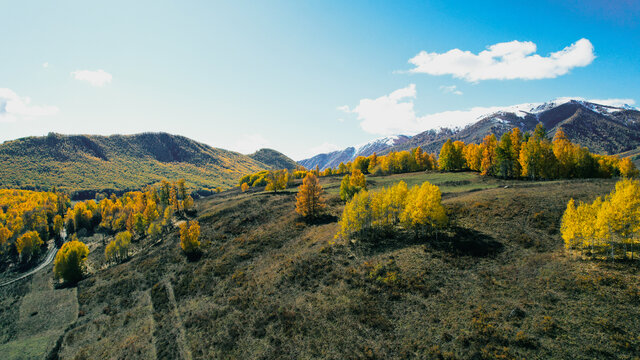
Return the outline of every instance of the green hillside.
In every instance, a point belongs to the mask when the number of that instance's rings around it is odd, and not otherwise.
[[[121,264],[106,266],[102,234],[84,239],[92,250],[88,262],[90,274],[72,290],[36,285],[51,280],[51,272],[0,289],[3,309],[0,313],[0,352],[17,359],[24,349],[54,358],[196,358],[298,359],[305,358],[356,359],[634,358],[640,356],[638,332],[640,289],[637,262],[585,261],[566,253],[559,232],[560,219],[570,197],[587,202],[612,190],[616,180],[583,180],[547,182],[505,181],[469,173],[433,173],[404,174],[369,178],[373,190],[403,180],[414,185],[426,180],[441,186],[444,204],[452,225],[435,239],[388,235],[371,244],[331,244],[338,229],[337,220],[344,206],[337,196],[340,177],[320,178],[328,193],[328,216],[309,224],[295,214],[295,188],[273,194],[251,189],[244,193],[234,189],[196,201],[203,251],[202,258],[189,262],[180,249],[177,228],[165,234],[159,244],[145,239],[135,243],[134,258]],[[41,315],[55,305],[43,297],[51,298],[56,293],[62,305],[52,318]]]
[[[7,142],[0,145],[0,187],[31,189],[49,189],[53,186],[74,193],[113,190],[139,189],[146,185],[155,183],[163,179],[175,180],[181,178],[186,179],[188,186],[195,189],[234,186],[242,175],[268,168],[265,164],[241,154],[211,147],[184,137],[161,133],[147,133],[132,135],[97,136],[89,135],[61,135],[52,133],[45,137],[29,137]]]

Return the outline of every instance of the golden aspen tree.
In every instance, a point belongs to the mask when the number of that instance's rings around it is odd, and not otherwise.
[[[375,151],[368,159],[368,166],[367,171],[369,174],[373,174],[375,170],[378,165],[378,157]]]
[[[362,171],[356,168],[352,171],[350,178],[350,185],[359,189],[366,189],[366,180],[365,176],[362,172]]]
[[[494,134],[486,135],[483,141],[483,152],[481,164],[481,175],[494,175],[495,173],[496,152],[497,142],[496,136]]]
[[[352,199],[346,204],[339,222],[340,229],[335,238],[340,238],[347,239],[362,235],[370,229],[372,224],[371,207],[371,199],[368,192],[366,190],[362,190],[354,195]]]
[[[558,178],[570,178],[574,176],[573,171],[575,167],[573,146],[566,136],[563,130],[559,128],[554,136],[553,143],[553,152],[557,160],[558,166]]]
[[[441,193],[439,187],[435,186],[428,182],[424,182],[421,186],[414,186],[408,193],[406,200],[406,205],[404,211],[401,215],[402,221],[408,229],[413,229],[417,235],[422,230],[436,230],[442,228],[447,224],[448,220],[445,210],[441,203]]]
[[[619,171],[621,176],[629,178],[634,177],[638,177],[639,173],[639,172],[635,165],[631,160],[629,157],[626,157],[621,159],[618,166],[619,166]]]
[[[113,262],[117,262],[122,261],[128,258],[132,236],[132,235],[129,231],[125,231],[117,234],[113,240],[106,246],[105,251],[105,257],[108,261]]]
[[[246,183],[242,183],[241,187],[241,191],[244,192],[245,192],[249,189],[249,185]]]
[[[510,133],[512,149],[511,147],[512,159],[514,159],[514,173],[517,178],[521,175],[521,168],[519,160],[523,139],[523,135],[521,131],[518,127],[514,127]]]
[[[341,162],[338,167],[337,173],[339,174],[343,174],[347,172],[347,168],[345,164],[342,162]]]
[[[450,171],[454,170],[454,149],[452,140],[448,139],[443,145],[440,151],[438,162],[438,167],[440,171]]]
[[[21,258],[25,262],[30,260],[32,256],[38,253],[40,247],[43,243],[37,231],[28,231],[23,234],[17,238],[15,245],[16,245],[16,249]]]
[[[303,182],[296,196],[296,212],[302,216],[308,218],[313,218],[319,216],[325,207],[325,204],[323,196],[323,190],[317,178],[313,173],[309,173],[303,180]]]
[[[84,243],[74,240],[64,244],[57,253],[54,262],[54,276],[59,279],[61,278],[65,281],[74,283],[82,279],[83,273],[85,269],[85,262],[89,253],[88,247]]]

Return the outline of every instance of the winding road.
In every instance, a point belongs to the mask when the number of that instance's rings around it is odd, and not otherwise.
[[[4,283],[0,284],[0,288],[1,287],[11,284],[27,277],[41,270],[51,263],[55,257],[58,249],[54,244],[49,250],[44,261],[36,267],[28,272],[14,279]]]

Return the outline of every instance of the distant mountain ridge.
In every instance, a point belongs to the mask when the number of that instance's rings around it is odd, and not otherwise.
[[[335,168],[342,162],[348,162],[353,160],[359,156],[368,156],[373,154],[374,152],[379,153],[383,152],[392,147],[396,146],[400,146],[410,140],[411,136],[399,135],[375,139],[367,143],[337,151],[317,155],[311,158],[298,161],[299,164],[309,169],[315,168],[317,166],[323,169],[330,167]]]
[[[164,179],[173,180],[184,178],[189,186],[196,188],[209,188],[235,186],[238,178],[245,174],[270,168],[270,166],[252,158],[238,153],[212,147],[181,136],[164,133],[145,133],[130,135],[99,136],[95,135],[63,135],[52,133],[43,137],[29,137],[0,143],[0,187],[49,189],[53,186],[76,193],[80,192],[89,193],[104,190],[120,190],[137,189]]]
[[[298,164],[293,160],[285,155],[275,150],[271,149],[263,148],[248,156],[253,159],[269,166],[274,169],[287,169],[291,170],[296,168]]]
[[[408,150],[420,146],[424,151],[437,154],[447,139],[460,140],[466,143],[480,143],[486,135],[493,133],[498,137],[517,126],[524,131],[532,131],[538,123],[542,123],[551,138],[560,127],[572,142],[585,146],[592,152],[606,154],[617,154],[637,148],[640,144],[640,111],[628,105],[618,107],[599,104],[578,99],[564,98],[545,103],[533,103],[510,106],[478,117],[475,122],[461,129],[449,129],[429,130],[410,137],[404,136],[406,140],[394,145],[377,147],[376,151],[379,155],[394,151]],[[298,162],[302,164],[317,164],[322,169],[329,166],[334,167],[348,157],[339,155],[343,152],[351,153],[347,149],[326,154],[321,154]],[[372,155],[372,151],[358,154],[364,156]]]

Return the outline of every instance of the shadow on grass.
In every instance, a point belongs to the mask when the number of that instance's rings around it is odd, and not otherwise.
[[[451,228],[446,232],[438,236],[437,241],[434,237],[427,242],[432,248],[460,256],[485,257],[496,255],[502,250],[503,244],[497,241],[490,236],[472,229],[464,228],[456,226]]]
[[[420,245],[425,245],[431,249],[448,253],[455,256],[485,257],[494,256],[502,250],[503,246],[502,244],[486,234],[471,229],[455,226],[438,233],[424,234],[418,234],[408,231],[401,231],[401,232],[390,230],[376,231],[366,235],[366,240],[358,241],[357,243],[362,251],[373,253],[382,253],[411,246]]]
[[[196,251],[188,253],[187,252],[186,257],[188,262],[197,262],[202,257],[203,253],[200,251]]]
[[[311,218],[301,218],[306,224],[311,225],[323,225],[335,222],[336,222],[340,219],[338,217],[333,215],[328,214],[324,214],[319,216]]]

